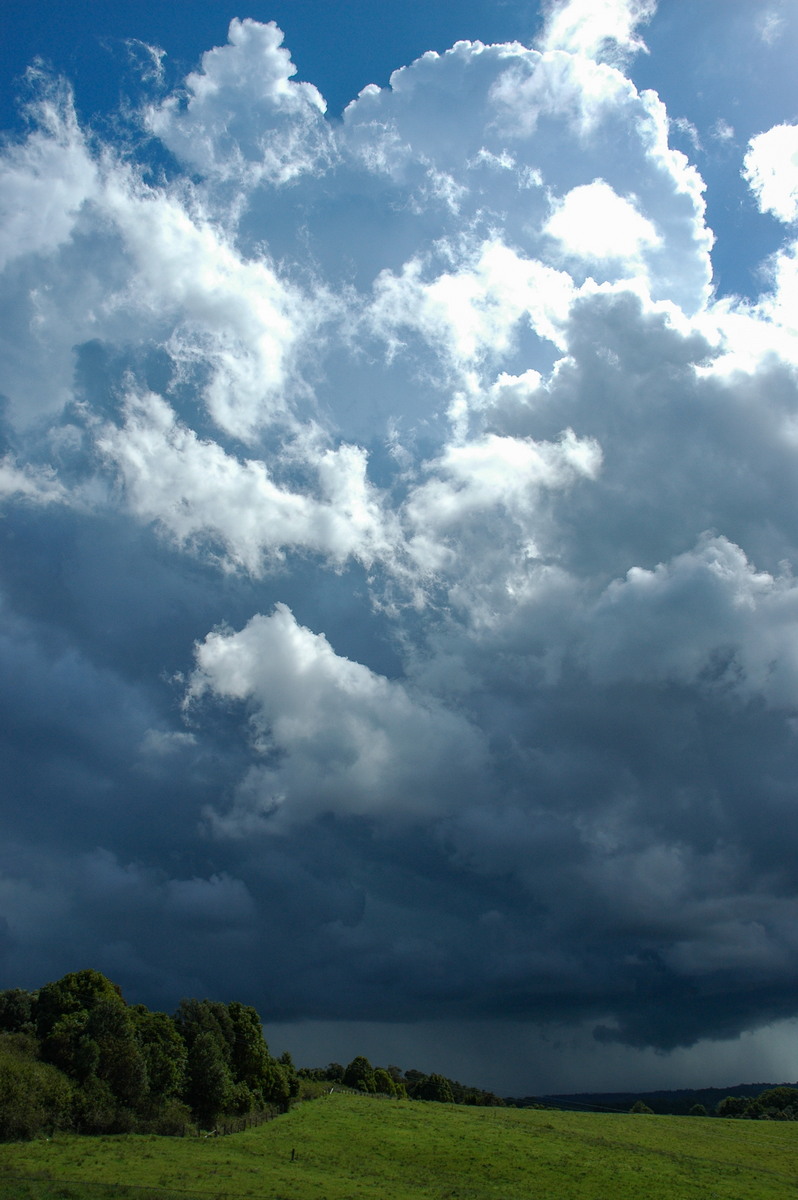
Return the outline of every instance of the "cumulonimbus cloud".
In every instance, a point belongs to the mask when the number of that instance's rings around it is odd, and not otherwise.
[[[6,964],[53,962],[60,908],[142,987],[207,991],[230,977],[265,993],[261,962],[290,964],[270,993],[282,1016],[432,1017],[554,1019],[566,1012],[630,1043],[672,1047],[793,1013],[798,954],[788,927],[796,893],[796,595],[792,569],[798,559],[796,253],[788,239],[771,259],[764,294],[749,302],[714,295],[703,179],[670,142],[666,105],[623,72],[656,8],[652,2],[552,6],[537,48],[464,42],[398,69],[386,87],[369,86],[333,121],[314,85],[299,80],[277,27],[239,19],[175,94],[146,99],[111,140],[81,129],[68,90],[41,80],[36,126],[1,153],[4,423],[0,476],[5,564],[0,622],[5,728],[18,846],[1,876],[10,914]],[[741,166],[762,212],[795,221],[794,126],[780,125],[754,138]],[[40,810],[90,870],[89,890],[24,816]],[[129,900],[129,936],[122,943],[97,895]],[[46,862],[53,889],[32,887]],[[413,961],[424,982],[406,987]]]

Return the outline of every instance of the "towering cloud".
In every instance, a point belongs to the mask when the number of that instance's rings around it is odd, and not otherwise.
[[[300,80],[276,25],[233,19],[227,45],[209,50],[178,92],[143,94],[137,111],[119,114],[113,139],[80,127],[67,86],[37,77],[31,131],[5,143],[0,160],[4,418],[0,487],[4,516],[0,647],[6,843],[0,860],[1,984],[30,984],[90,961],[149,1002],[170,1006],[185,992],[243,995],[279,1018],[560,1022],[595,1031],[600,1042],[671,1049],[796,1015],[796,814],[798,416],[795,245],[785,239],[755,300],[716,296],[702,176],[672,142],[665,103],[624,74],[656,9],[646,0],[551,5],[535,48],[466,41],[397,69],[386,87],[368,86],[333,120],[317,88]],[[796,219],[796,128],[785,124],[755,136],[739,161],[758,207],[790,227]]]

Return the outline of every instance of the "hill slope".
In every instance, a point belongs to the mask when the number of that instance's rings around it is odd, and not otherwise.
[[[5,1144],[0,1151],[0,1199],[71,1194],[63,1190],[28,1190],[17,1177],[45,1172],[54,1180],[91,1182],[84,1196],[106,1200],[97,1183],[114,1185],[108,1196],[142,1196],[121,1185],[179,1191],[184,1196],[278,1197],[282,1200],[368,1200],[389,1195],[393,1200],[526,1200],[543,1195],[549,1200],[665,1200],[722,1197],[726,1200],[798,1200],[794,1124],[524,1110],[478,1109],[430,1103],[383,1100],[336,1094],[303,1105],[265,1126],[219,1139],[168,1139],[134,1135],[94,1138],[59,1136],[48,1142]]]

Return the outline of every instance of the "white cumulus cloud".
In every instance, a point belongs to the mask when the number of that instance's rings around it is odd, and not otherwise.
[[[651,221],[640,213],[633,199],[619,196],[604,180],[598,179],[587,185],[581,185],[571,190],[557,204],[544,230],[558,241],[564,253],[594,261],[616,259],[630,266],[639,264],[645,250],[661,244],[661,239]]]
[[[351,555],[369,564],[379,552],[390,552],[388,530],[377,495],[366,478],[367,456],[354,445],[319,450],[316,463],[318,483],[317,494],[300,493],[274,482],[265,463],[251,458],[241,462],[213,441],[203,440],[179,421],[163,398],[149,394],[128,397],[123,426],[107,425],[97,438],[97,446],[119,469],[132,511],[143,520],[156,522],[181,548],[208,549],[224,566],[259,574],[270,557],[281,559],[287,549],[316,551],[340,563]]]
[[[546,24],[540,38],[540,43],[544,49],[562,49],[596,58],[607,56],[617,59],[646,48],[638,32],[638,27],[651,19],[656,10],[656,0],[549,0]]]
[[[316,634],[299,624],[288,607],[280,603],[271,616],[255,615],[241,631],[210,633],[196,649],[197,665],[186,696],[190,705],[209,692],[220,699],[246,702],[253,744],[265,763],[255,764],[240,788],[232,812],[211,814],[219,832],[242,833],[271,819],[277,829],[326,811],[347,814],[378,815],[389,823],[419,819],[447,804],[454,779],[463,798],[476,788],[486,752],[479,733],[463,717],[450,713],[434,699],[413,695],[403,683],[386,679],[361,664],[337,655],[323,634]]]
[[[170,96],[160,105],[149,109],[146,115],[147,126],[179,157],[198,171],[220,177],[283,184],[322,165],[330,155],[331,139],[321,118],[327,105],[313,84],[292,81],[297,71],[282,43],[284,35],[273,22],[263,24],[248,18],[231,20],[227,44],[204,53],[200,70],[187,75],[184,94]]]
[[[745,157],[743,172],[757,198],[761,211],[771,213],[785,223],[795,222],[798,217],[798,124],[781,124],[751,139],[748,152]]]

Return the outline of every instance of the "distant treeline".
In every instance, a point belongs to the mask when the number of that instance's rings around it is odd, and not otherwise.
[[[237,1002],[184,999],[173,1016],[126,1004],[119,987],[95,970],[81,970],[32,992],[16,989],[0,992],[0,1139],[24,1139],[57,1130],[96,1133],[139,1131],[172,1134],[212,1129],[221,1121],[241,1121],[285,1110],[300,1086],[289,1055],[277,1060],[270,1055],[257,1010]]]
[[[334,1062],[323,1068],[296,1070],[288,1052],[277,1059],[270,1055],[257,1010],[241,1003],[183,999],[173,1016],[126,1003],[118,986],[96,970],[80,970],[31,992],[18,988],[0,992],[0,1140],[19,1140],[63,1130],[85,1133],[144,1132],[174,1135],[235,1128],[286,1110],[300,1091],[310,1096],[337,1084],[370,1094],[477,1105],[500,1105],[505,1103],[493,1093],[460,1084],[441,1075],[373,1066],[360,1055],[345,1067]]]
[[[640,1094],[627,1092],[603,1093],[577,1093],[565,1095],[547,1095],[539,1097],[508,1098],[506,1103],[515,1107],[541,1106],[573,1111],[637,1112],[667,1115],[717,1116],[750,1119],[798,1120],[798,1085],[739,1084],[731,1089],[716,1088],[665,1090]]]
[[[323,1068],[300,1068],[298,1074],[301,1079],[340,1085],[370,1094],[479,1106],[504,1106],[504,1100],[493,1092],[466,1085],[437,1073],[427,1074],[413,1068],[404,1072],[398,1066],[373,1067],[367,1058],[359,1055],[345,1067],[334,1062]]]

